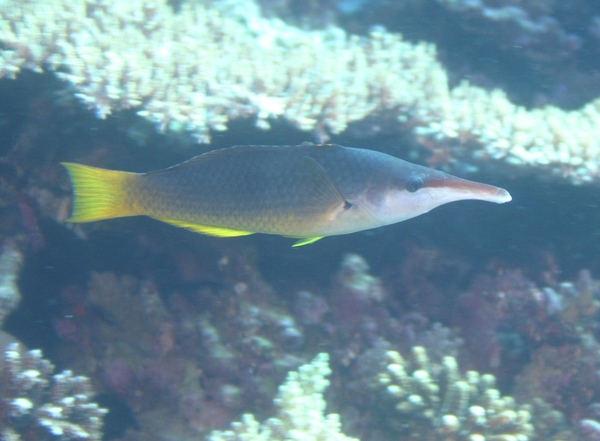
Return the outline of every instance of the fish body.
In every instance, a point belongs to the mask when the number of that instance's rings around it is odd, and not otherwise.
[[[440,205],[454,201],[472,199],[501,203],[512,200],[507,191],[496,187],[465,180],[376,151],[332,145],[303,144],[299,146],[238,146],[206,153],[167,169],[141,174],[106,170],[64,162],[73,182],[74,198],[72,222],[87,222],[116,217],[143,215],[196,231],[217,236],[238,236],[256,233],[276,234],[303,239],[299,244],[309,243],[325,236],[345,234],[395,223],[423,214]]]

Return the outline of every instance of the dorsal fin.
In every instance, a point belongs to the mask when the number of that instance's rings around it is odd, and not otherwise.
[[[307,141],[305,141],[298,145],[298,147],[310,147],[308,146],[317,147],[329,148],[336,147],[343,147],[337,144],[326,143],[315,143]]]
[[[234,154],[238,154],[239,150],[247,148],[251,146],[240,145],[211,151],[198,155],[178,164],[176,164],[167,168],[153,172],[147,173],[160,173],[174,168],[183,166],[196,164],[200,162],[208,161],[226,157]]]

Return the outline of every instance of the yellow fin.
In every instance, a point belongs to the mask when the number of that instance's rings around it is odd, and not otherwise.
[[[72,216],[66,220],[70,222],[89,222],[112,218],[137,215],[134,208],[127,203],[127,193],[129,184],[139,175],[135,173],[109,170],[72,163],[63,162],[62,164],[67,170],[71,179],[73,190],[73,201]]]
[[[298,240],[297,242],[292,245],[292,247],[297,247],[306,245],[311,244],[323,238],[325,236],[321,236],[319,237],[311,237]]]
[[[218,237],[231,237],[244,236],[254,234],[254,232],[243,231],[230,229],[221,227],[217,227],[202,225],[190,222],[171,219],[167,219],[155,217],[158,220],[167,223],[196,232]]]

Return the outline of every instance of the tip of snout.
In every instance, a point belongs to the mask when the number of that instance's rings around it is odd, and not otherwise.
[[[502,188],[497,188],[497,191],[493,201],[492,199],[491,202],[501,203],[505,203],[511,201],[512,197],[508,191]]]
[[[479,200],[501,204],[511,201],[512,197],[508,191],[502,188],[480,183],[468,181],[468,184],[466,185],[467,193],[472,199]]]

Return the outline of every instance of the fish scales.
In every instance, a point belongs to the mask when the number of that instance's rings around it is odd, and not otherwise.
[[[158,218],[178,219],[206,225],[215,225],[257,232],[270,232],[287,235],[303,235],[313,233],[312,228],[322,214],[321,207],[313,205],[314,195],[306,190],[307,176],[303,159],[307,156],[313,159],[320,165],[344,198],[352,197],[358,188],[357,184],[378,165],[369,151],[338,147],[298,146],[240,146],[221,151],[205,154],[181,164],[162,171],[147,173],[139,183],[138,193],[145,203],[141,207],[142,212]]]

